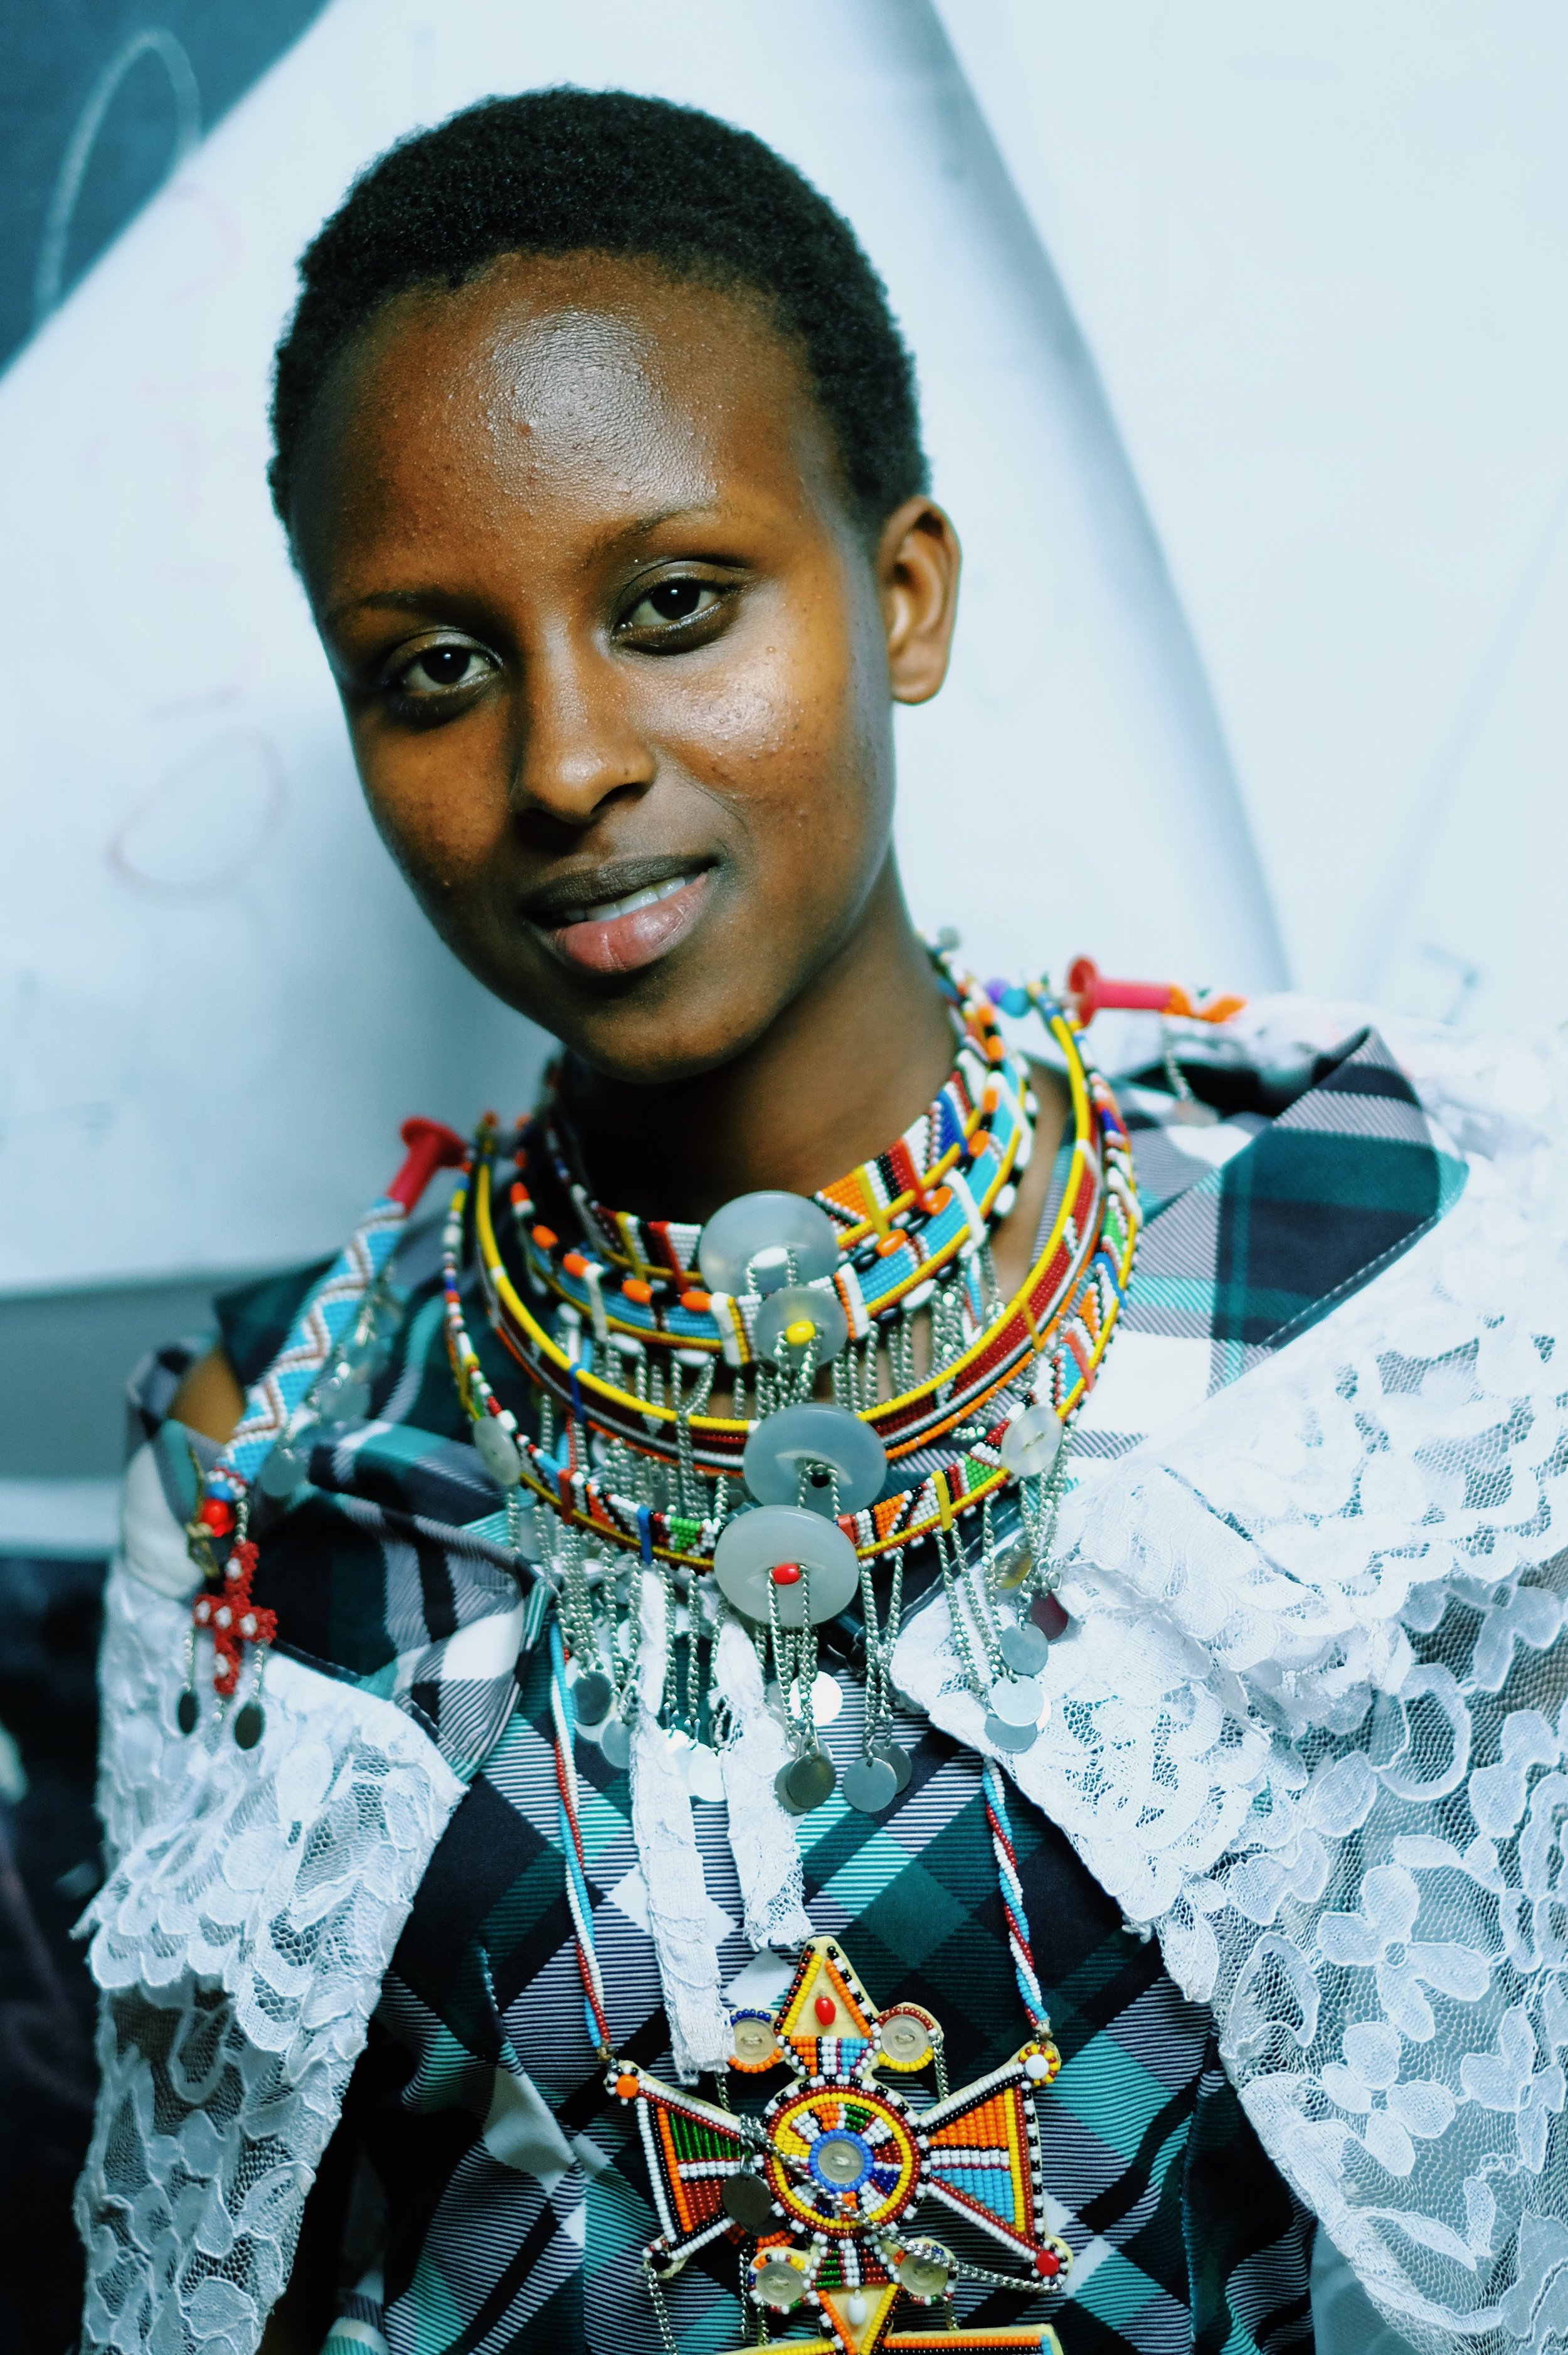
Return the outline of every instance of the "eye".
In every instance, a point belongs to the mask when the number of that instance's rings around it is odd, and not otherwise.
[[[409,700],[428,699],[473,686],[493,667],[492,660],[476,646],[460,642],[428,645],[397,672],[391,684]]]
[[[686,623],[713,610],[720,602],[720,591],[711,584],[688,578],[674,578],[661,581],[647,591],[625,618],[624,626],[636,630],[659,628]]]

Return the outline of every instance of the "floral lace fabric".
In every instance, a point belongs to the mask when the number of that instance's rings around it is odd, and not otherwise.
[[[1389,1041],[1471,1163],[1466,1196],[1433,1232],[1289,1348],[1150,1437],[1113,1468],[1092,1466],[1062,1516],[1072,1635],[1052,1651],[1052,1718],[1035,1747],[1005,1762],[1133,1919],[1151,1924],[1181,1988],[1214,2009],[1224,2059],[1266,2147],[1397,2328],[1418,2350],[1545,2355],[1568,2348],[1568,2151],[1563,2053],[1568,2045],[1568,1677],[1560,1643],[1568,1586],[1568,1199],[1562,1161],[1564,1077],[1557,1054],[1396,1028]],[[898,1680],[959,1739],[987,1747],[937,1605],[908,1630],[897,1657]],[[1275,1006],[1268,1018],[1286,1039],[1313,1040],[1297,1008]]]
[[[101,2000],[99,2050],[101,2086],[92,2142],[78,2194],[78,2218],[89,2252],[82,2349],[177,2355],[250,2355],[290,2270],[304,2196],[334,2126],[402,1923],[462,1786],[423,1733],[397,1709],[279,1657],[269,1667],[263,1740],[245,1753],[213,1713],[189,1740],[174,1728],[185,1657],[185,1610],[120,1564],[110,1578],[101,1670],[104,1734],[100,1798],[113,1871],[84,1919]]]

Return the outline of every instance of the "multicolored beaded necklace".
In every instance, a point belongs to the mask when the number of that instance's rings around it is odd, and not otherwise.
[[[1108,1088],[1083,1056],[1075,1028],[1039,983],[1014,994],[1039,1010],[1065,1066],[1074,1124],[1067,1180],[1052,1230],[1016,1296],[1002,1300],[989,1259],[990,1234],[1010,1210],[1032,1147],[1035,1105],[1026,1065],[1001,1036],[991,998],[939,958],[938,969],[962,1025],[957,1064],[934,1105],[885,1154],[805,1201],[784,1196],[743,1197],[703,1228],[629,1218],[593,1201],[570,1169],[556,1100],[522,1133],[517,1160],[543,1149],[576,1206],[585,1233],[568,1244],[546,1224],[522,1177],[509,1189],[526,1282],[556,1305],[558,1336],[529,1307],[503,1263],[494,1228],[496,1129],[482,1128],[454,1198],[448,1227],[448,1312],[455,1375],[479,1433],[493,1420],[517,1454],[524,1487],[595,1539],[701,1570],[713,1563],[733,1487],[758,1465],[757,1429],[779,1406],[810,1394],[819,1367],[831,1364],[834,1405],[861,1423],[901,1476],[893,1491],[863,1446],[863,1474],[841,1469],[841,1525],[862,1558],[893,1552],[968,1514],[1016,1475],[1001,1452],[1005,1432],[1033,1399],[1065,1425],[1087,1396],[1113,1332],[1135,1253],[1139,1217],[1128,1135]],[[461,1262],[470,1219],[489,1320],[541,1396],[542,1434],[529,1438],[484,1379],[461,1322]],[[924,1380],[915,1377],[912,1320],[930,1309],[934,1360]],[[725,1417],[704,1412],[720,1363],[735,1374],[736,1412]],[[893,1362],[895,1394],[876,1397],[877,1338]],[[485,1452],[510,1469],[508,1454],[491,1437]],[[742,1409],[748,1379],[758,1412]]]

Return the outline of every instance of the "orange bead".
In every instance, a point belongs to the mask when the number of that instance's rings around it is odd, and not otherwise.
[[[574,1251],[565,1253],[562,1263],[566,1272],[578,1278],[587,1277],[588,1263],[581,1253]]]
[[[640,2091],[640,2080],[636,2074],[624,2073],[618,2077],[616,2090],[619,2096],[624,2100],[634,2098]]]
[[[710,1293],[697,1288],[693,1288],[682,1293],[680,1298],[682,1306],[693,1314],[708,1313],[712,1305]]]
[[[535,1222],[532,1231],[532,1240],[540,1249],[547,1251],[556,1247],[558,1239],[556,1233],[543,1223]]]
[[[642,1279],[632,1277],[624,1280],[621,1288],[624,1296],[635,1303],[647,1305],[652,1303],[653,1296],[652,1285]]]

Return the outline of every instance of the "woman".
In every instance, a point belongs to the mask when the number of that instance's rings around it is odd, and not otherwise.
[[[480,106],[384,157],[315,240],[278,364],[272,484],[380,829],[441,936],[485,984],[564,1046],[533,1118],[481,1124],[444,1220],[408,1217],[458,1140],[414,1123],[408,1161],[340,1262],[220,1302],[218,1346],[147,1369],[105,1652],[104,1818],[116,1870],[92,1913],[105,2088],[79,2206],[91,2258],[85,2347],[722,2350],[777,2330],[854,2355],[923,2346],[1269,2350],[1311,2343],[1307,2268],[1316,2213],[1387,2309],[1435,2344],[1542,2344],[1557,2254],[1554,1948],[1518,1909],[1551,1876],[1552,1677],[1561,1265],[1540,1209],[1547,1082],[1528,1057],[1491,1091],[1472,1054],[1297,1006],[1259,1012],[1073,978],[979,989],[912,932],[892,850],[892,708],[939,689],[956,612],[958,540],[927,490],[907,356],[852,233],[784,163],[711,118],[631,97],[556,91]],[[1120,996],[1213,1028],[1113,1094],[1082,1059],[1096,1006]],[[994,1007],[1041,1019],[1028,1060]]]

